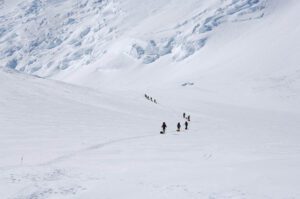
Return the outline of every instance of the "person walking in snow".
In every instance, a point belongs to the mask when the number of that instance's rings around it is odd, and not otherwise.
[[[188,121],[185,121],[185,130],[188,130]]]
[[[167,126],[165,122],[163,122],[162,127],[162,133],[164,134],[166,130]]]
[[[187,118],[188,121],[190,121],[190,114]]]
[[[157,104],[156,98],[155,100],[154,98],[154,103]]]
[[[183,118],[186,118],[186,113],[183,113]]]
[[[149,96],[146,94],[145,93],[145,97],[148,101],[149,100]]]
[[[177,132],[180,132],[181,125],[180,122],[178,122],[177,127]]]

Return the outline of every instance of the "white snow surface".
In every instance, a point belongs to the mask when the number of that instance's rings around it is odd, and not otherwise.
[[[293,199],[300,198],[300,85],[300,1],[296,0],[84,0],[16,0],[10,1],[0,0],[0,199],[71,199],[118,198],[131,199],[146,198],[167,199],[171,198],[186,199]],[[185,121],[182,117],[183,111],[191,115],[190,129],[186,131],[176,132],[176,123]],[[168,126],[166,135],[160,135],[160,126],[164,120]],[[157,105],[145,99],[145,93],[156,99]]]

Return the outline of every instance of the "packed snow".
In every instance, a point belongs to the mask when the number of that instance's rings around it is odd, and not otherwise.
[[[171,198],[186,199],[293,199],[300,198],[300,41],[300,2],[296,0],[128,0],[16,0],[10,1],[0,0],[0,199],[55,199],[118,198],[131,199],[146,198],[167,199]],[[191,116],[188,130],[184,130],[183,112]],[[160,134],[162,122],[167,124],[166,134]],[[177,133],[176,126],[179,121],[183,129]],[[145,94],[151,97],[152,101],[145,98]]]

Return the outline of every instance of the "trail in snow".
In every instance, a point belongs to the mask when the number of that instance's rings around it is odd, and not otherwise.
[[[35,166],[47,166],[55,164],[66,160],[75,156],[82,155],[86,152],[93,150],[97,150],[102,148],[122,142],[130,141],[133,140],[137,140],[155,136],[159,136],[157,135],[156,135],[150,134],[152,135],[142,136],[138,136],[122,138],[98,144],[94,145],[78,151],[68,154],[58,157],[54,159],[40,164]]]
[[[300,131],[300,72],[299,68],[300,36],[299,16],[300,4],[298,0],[192,0],[188,1],[176,0],[87,0],[83,1],[69,0],[26,0],[17,7],[12,5],[20,0],[0,1],[0,68],[0,199],[51,199],[120,198],[167,199],[171,198],[220,199],[291,199],[300,198]],[[189,132],[175,133],[177,122],[183,122],[181,115],[184,111],[192,116]],[[78,85],[69,85],[16,73],[14,69]],[[159,99],[159,104],[155,105],[144,100],[143,93],[149,93]],[[159,135],[160,126],[164,120],[168,126],[166,135]]]
[[[126,137],[124,138],[117,139],[102,143],[94,145],[91,146],[81,150],[74,152],[55,158],[54,159],[40,164],[35,166],[47,166],[64,161],[75,156],[82,155],[86,152],[93,150],[97,150],[107,146],[113,145],[118,143],[123,142],[143,139],[156,136],[161,136],[161,135],[151,132],[151,134],[143,136]],[[162,104],[159,104],[160,107],[164,108],[165,112],[166,111],[172,112],[178,115],[178,118],[180,118],[180,111]],[[176,130],[172,131],[173,130],[167,130],[168,134],[173,133],[178,133]],[[197,120],[194,120],[194,122],[197,122]],[[186,130],[182,130],[183,133]]]

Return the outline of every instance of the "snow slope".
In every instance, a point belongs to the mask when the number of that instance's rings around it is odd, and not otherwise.
[[[218,27],[230,23],[236,23],[263,18],[267,0],[211,1],[204,1],[192,0],[187,3],[178,0],[172,1],[138,1],[134,0],[120,1],[112,1],[108,0],[100,1],[95,0],[75,1],[52,1],[35,0],[19,3],[15,10],[1,16],[1,59],[5,66],[29,73],[44,76],[51,76],[63,73],[67,74],[78,68],[87,68],[81,65],[91,66],[97,61],[104,60],[107,55],[111,59],[117,59],[115,55],[126,54],[127,59],[132,58],[137,59],[138,63],[149,64],[154,62],[163,57],[171,57],[171,61],[181,61],[191,56],[204,47],[209,42],[209,38]],[[179,15],[175,10],[181,11]]]
[[[194,84],[195,95],[201,95],[202,99],[227,103],[292,111],[299,107],[300,75],[299,70],[300,36],[299,23],[299,2],[295,0],[282,1],[276,0],[246,0],[206,1],[192,0],[185,2],[177,0],[169,1],[140,1],[134,0],[116,1],[48,1],[34,0],[19,4],[15,11],[2,16],[2,25],[0,48],[1,65],[28,73],[71,83],[95,88],[111,90],[121,90],[125,87],[130,90],[148,91],[153,92],[159,88],[176,90],[180,85],[190,82]]]
[[[300,144],[300,75],[299,60],[300,48],[299,1],[295,0],[142,0],[75,0],[0,1],[0,197],[6,199],[85,198],[190,198],[225,199],[229,198],[274,199],[300,198],[299,188]],[[175,132],[176,123],[184,121],[181,116],[184,111],[192,115],[190,130],[179,133]],[[160,127],[163,120],[168,124],[167,135],[159,135]],[[145,92],[158,100],[157,105],[144,99]]]
[[[35,198],[39,199],[50,198],[178,198],[298,198],[300,194],[298,187],[300,176],[299,170],[300,160],[299,130],[300,126],[300,113],[269,110],[202,101],[196,98],[187,98],[183,95],[179,95],[174,98],[168,98],[165,91],[157,91],[156,98],[160,101],[158,105],[148,102],[143,96],[133,92],[121,93],[105,93],[90,89],[23,75],[8,70],[0,73],[1,88],[0,109],[1,154],[0,165],[0,194],[2,198],[17,199]],[[175,123],[182,120],[181,115],[184,110],[192,115],[191,130],[175,133]],[[159,135],[159,127],[162,121],[167,121],[168,127],[166,135]]]
[[[123,88],[154,91],[158,89],[173,89],[175,93],[179,86],[188,82],[194,83],[192,96],[199,96],[203,99],[249,106],[293,111],[299,109],[299,93],[300,89],[299,62],[300,45],[299,41],[300,27],[298,20],[300,5],[298,1],[276,1],[271,1],[217,1],[213,3],[204,1],[186,3],[174,1],[160,11],[146,18],[144,22],[133,28],[110,48],[105,56],[95,63],[88,67],[82,67],[65,75],[61,73],[56,78],[69,82],[104,89],[114,89]],[[230,15],[231,2],[235,2],[234,7],[235,14]],[[205,24],[209,24],[210,28],[204,32]],[[181,9],[178,15],[174,10]],[[124,51],[125,46],[131,46]],[[248,2],[257,2],[254,5]]]

